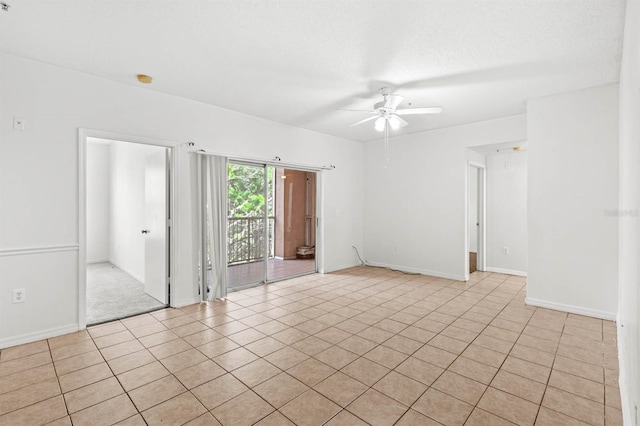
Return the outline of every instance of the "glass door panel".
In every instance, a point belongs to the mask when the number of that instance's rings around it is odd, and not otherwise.
[[[268,259],[267,281],[273,281],[295,276],[316,272],[315,250],[316,240],[316,173],[292,169],[276,168],[274,177],[273,214],[273,256]]]
[[[227,274],[229,291],[259,284],[264,282],[266,262],[268,257],[267,246],[267,231],[268,227],[267,212],[268,199],[267,170],[266,166],[232,163],[228,164],[228,228],[227,237],[228,269]]]

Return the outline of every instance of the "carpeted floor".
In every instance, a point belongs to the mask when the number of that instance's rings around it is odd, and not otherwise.
[[[165,305],[154,298],[145,293],[143,284],[120,269],[109,263],[87,264],[87,291],[86,295],[87,317],[87,324],[95,324],[110,320],[118,319],[164,307]]]

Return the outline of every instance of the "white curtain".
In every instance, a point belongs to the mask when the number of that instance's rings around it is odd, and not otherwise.
[[[227,175],[227,157],[211,155],[200,155],[201,188],[200,195],[200,209],[201,213],[200,228],[200,254],[200,259],[202,283],[202,300],[213,300],[217,298],[223,298],[227,296]]]

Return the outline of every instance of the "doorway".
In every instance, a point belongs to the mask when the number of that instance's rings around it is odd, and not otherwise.
[[[467,203],[466,227],[467,231],[466,240],[466,263],[467,265],[465,273],[468,279],[469,274],[478,271],[483,271],[486,269],[485,258],[486,245],[485,240],[485,195],[486,188],[485,181],[485,165],[479,163],[469,162],[467,169]]]
[[[260,165],[235,162],[229,162],[228,167],[228,216],[227,249],[228,267],[227,271],[228,289],[232,291],[261,284],[312,273],[317,271],[315,251],[316,241],[316,173],[312,171],[276,167],[264,164]]]
[[[170,302],[170,278],[171,204],[171,148],[149,144],[103,138],[85,137],[84,141],[84,176],[84,198],[85,212],[85,263],[79,268],[85,279],[84,303],[86,323],[90,325],[122,318],[166,307]]]

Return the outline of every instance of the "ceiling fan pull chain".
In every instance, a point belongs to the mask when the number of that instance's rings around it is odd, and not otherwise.
[[[384,168],[387,169],[390,163],[389,154],[389,127],[388,122],[385,122],[384,135]]]

